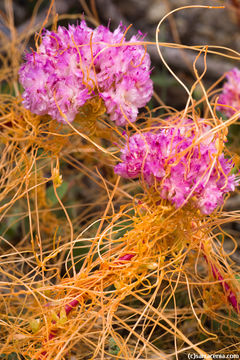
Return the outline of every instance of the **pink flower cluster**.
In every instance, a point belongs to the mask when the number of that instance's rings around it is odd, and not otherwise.
[[[122,162],[115,166],[115,172],[120,175],[126,178],[135,178],[140,176],[149,186],[156,185],[162,198],[167,199],[172,203],[174,203],[177,208],[185,204],[187,200],[191,200],[200,211],[205,214],[210,214],[217,206],[223,204],[223,195],[229,191],[233,191],[237,183],[235,175],[230,175],[233,165],[232,161],[224,157],[224,153],[216,156],[217,152],[216,143],[211,136],[204,137],[200,143],[192,146],[197,137],[188,119],[188,125],[180,128],[171,128],[158,130],[157,132],[148,132],[136,134],[129,138],[126,145],[121,151],[121,156]],[[207,128],[203,125],[201,133],[207,133]]]
[[[223,87],[223,91],[220,96],[218,100],[218,104],[222,104],[227,106],[217,106],[217,110],[219,110],[226,114],[229,117],[233,116],[236,112],[240,111],[240,71],[236,68],[234,68],[226,74],[227,80],[224,85]],[[240,114],[239,117],[240,119]]]
[[[133,36],[127,43],[121,25],[113,32],[104,26],[100,26],[93,30],[87,26],[84,20],[78,26],[71,25],[67,28],[59,26],[57,32],[45,31],[40,45],[37,52],[27,53],[26,60],[19,71],[20,81],[25,90],[23,94],[23,103],[26,108],[39,115],[49,114],[53,118],[63,122],[65,121],[64,117],[61,112],[66,116],[69,122],[73,121],[80,108],[89,99],[95,96],[100,96],[104,102],[111,120],[115,121],[118,126],[127,124],[126,116],[131,123],[136,120],[139,108],[145,106],[152,96],[153,86],[150,76],[150,58],[142,45],[138,44],[138,36]]]

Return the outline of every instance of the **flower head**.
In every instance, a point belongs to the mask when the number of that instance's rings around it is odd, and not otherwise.
[[[117,164],[114,172],[126,178],[135,178],[140,176],[149,186],[156,185],[162,198],[167,199],[178,207],[182,206],[190,199],[201,212],[205,214],[210,214],[215,208],[223,203],[223,197],[226,192],[234,190],[236,183],[235,175],[230,175],[233,165],[232,161],[225,158],[223,153],[218,154],[216,143],[211,135],[207,135],[207,126],[202,126],[199,133],[206,134],[203,139],[199,144],[193,145],[197,138],[196,134],[194,130],[193,122],[187,120],[184,127],[163,129],[153,132],[138,133],[130,137],[121,152],[122,163]]]
[[[87,26],[84,20],[77,26],[71,25],[67,28],[59,26],[57,32],[46,30],[43,35],[42,42],[37,51],[26,55],[26,61],[21,67],[19,73],[21,82],[25,90],[23,94],[23,103],[26,108],[39,115],[48,114],[58,121],[73,121],[76,115],[87,100],[97,95],[101,98],[104,103],[111,120],[115,121],[117,125],[125,125],[127,122],[126,117],[131,123],[136,120],[139,108],[145,106],[152,96],[153,86],[150,77],[150,59],[143,46],[138,41],[137,37],[133,36],[127,43],[121,25],[113,32],[104,26],[100,26],[93,30]]]
[[[217,110],[219,110],[226,114],[229,117],[233,116],[237,111],[240,111],[240,71],[236,68],[234,68],[226,74],[227,80],[223,86],[223,90],[218,100],[218,104],[222,104],[225,106],[220,106],[222,105],[217,106]],[[239,117],[240,119],[240,114]]]

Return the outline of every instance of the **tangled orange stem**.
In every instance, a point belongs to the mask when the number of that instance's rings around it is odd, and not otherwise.
[[[66,315],[70,315],[68,314],[79,304],[79,300],[76,298],[75,298],[67,304],[64,307]],[[121,255],[118,260],[113,263],[115,264],[123,264],[123,263],[131,260],[135,255],[136,254],[126,254],[122,256]],[[57,334],[57,330],[51,330],[47,340],[45,341],[51,340],[55,338]],[[40,355],[40,356],[39,360],[41,360],[47,355],[47,351],[43,351]],[[52,324],[56,324],[56,320],[52,320]],[[59,312],[57,316],[60,318],[60,314]]]

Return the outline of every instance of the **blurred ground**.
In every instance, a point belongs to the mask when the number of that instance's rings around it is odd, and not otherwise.
[[[158,39],[162,42],[180,43],[187,45],[198,45],[221,46],[240,51],[240,0],[217,1],[213,0],[198,0],[197,5],[213,6],[222,5],[225,9],[207,9],[195,7],[178,11],[166,19],[161,26]],[[128,32],[129,36],[135,34],[139,30],[146,35],[145,39],[154,42],[156,37],[156,28],[159,21],[169,12],[180,7],[196,5],[196,2],[188,0],[67,0],[55,0],[54,11],[60,15],[66,13],[83,15],[94,15],[96,23],[108,24],[110,18],[110,28],[115,28],[121,22],[127,26],[132,25]],[[51,1],[44,0],[40,1],[34,0],[1,0],[0,5],[0,28],[6,35],[10,36],[5,23],[6,4],[13,3],[15,22],[19,34],[29,31],[42,24],[46,16]],[[186,98],[185,93],[181,87],[174,85],[168,72],[163,67],[155,46],[148,47],[154,68],[153,73],[157,75],[164,91],[161,95],[164,95],[164,101],[179,109],[183,108]],[[193,69],[192,65],[197,53],[191,50],[181,51],[174,49],[164,48],[163,53],[167,62],[187,85],[191,85],[193,78]],[[234,60],[209,54],[207,62],[207,70],[205,81],[207,86],[238,63]],[[200,73],[204,68],[203,56],[197,61],[197,67]],[[31,20],[34,9],[38,10],[35,19]],[[65,20],[59,23],[67,24]]]

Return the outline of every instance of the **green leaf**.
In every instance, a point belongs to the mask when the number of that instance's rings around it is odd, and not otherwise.
[[[227,120],[228,118],[225,114],[218,110],[216,110],[216,113],[219,118],[222,118],[222,120]]]
[[[159,74],[155,75],[152,75],[151,78],[155,85],[162,87],[166,87],[166,88],[171,86],[178,85],[178,83],[174,78],[164,74]]]
[[[117,355],[119,353],[120,349],[116,343],[113,337],[112,336],[109,340],[109,353],[113,355]]]
[[[231,171],[231,174],[237,174],[239,171],[238,167],[236,166],[235,165]],[[239,278],[240,280],[240,277]]]
[[[0,359],[9,360],[19,360],[20,358],[17,353],[13,352],[12,353],[8,355],[4,354],[2,354],[0,355]]]
[[[58,202],[58,200],[54,192],[54,188],[53,185],[49,187],[48,187],[46,191],[46,196],[48,200],[51,204],[53,206],[57,204]],[[60,186],[56,188],[57,193],[60,199],[62,200],[62,199],[66,193],[68,189],[68,183],[63,181],[61,185]]]

